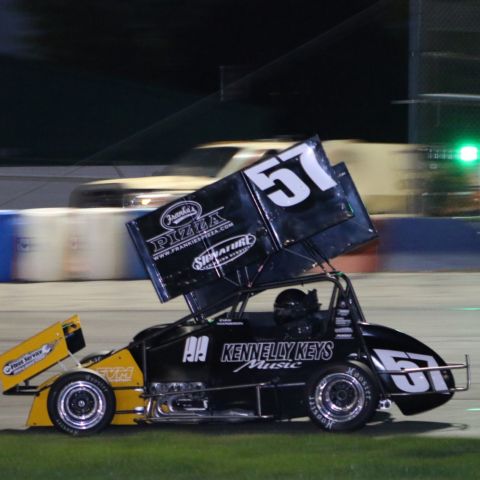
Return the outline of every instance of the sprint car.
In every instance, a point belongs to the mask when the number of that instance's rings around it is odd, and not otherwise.
[[[393,329],[367,323],[349,276],[334,269],[329,259],[376,239],[376,232],[344,165],[330,166],[316,137],[129,222],[127,226],[161,302],[182,294],[191,313],[172,324],[158,324],[138,333],[127,346],[107,352],[94,353],[76,361],[76,365],[34,386],[29,380],[81,350],[86,345],[78,316],[57,323],[0,356],[0,379],[5,394],[32,394],[34,398],[27,426],[54,426],[64,432],[79,435],[97,432],[111,424],[229,422],[290,419],[308,417],[323,429],[334,432],[357,430],[371,420],[376,410],[395,402],[406,416],[444,405],[456,392],[470,388],[470,362],[449,364],[423,343]],[[275,289],[276,297],[271,308],[256,309],[255,297]],[[465,386],[456,386],[453,370],[466,370]],[[314,265],[323,273],[311,273]]]

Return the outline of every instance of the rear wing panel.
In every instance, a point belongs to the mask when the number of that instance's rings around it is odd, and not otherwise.
[[[185,296],[192,313],[207,310],[209,305],[216,305],[218,310],[229,305],[219,303],[224,298],[247,286],[272,283],[278,280],[289,280],[300,276],[325,261],[351,251],[377,238],[378,234],[363,204],[345,164],[341,163],[334,167],[335,176],[343,188],[354,213],[354,217],[337,225],[331,227],[303,241],[277,252],[265,261],[263,265],[251,265],[235,272],[215,282],[194,290]]]
[[[333,257],[350,250],[375,237],[376,233],[344,164],[332,168],[316,136],[275,156],[269,157],[174,202],[127,223],[127,227],[142,258],[159,297],[162,303],[183,293],[193,313],[201,306],[212,305],[217,297],[224,298],[227,294],[256,283],[292,278]]]

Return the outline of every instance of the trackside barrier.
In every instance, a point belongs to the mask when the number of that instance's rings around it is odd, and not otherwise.
[[[134,279],[147,278],[147,274],[130,238],[126,226],[126,222],[145,213],[144,211],[113,208],[94,208],[90,209],[75,209],[71,211],[68,220],[68,229],[69,233],[65,269],[68,278],[78,280]]]
[[[0,211],[0,282],[6,282],[14,280],[29,281],[94,280],[147,279],[147,274],[125,226],[126,222],[147,213],[149,209],[33,209],[20,211]],[[354,252],[334,259],[332,263],[338,269],[346,272],[411,271],[480,271],[480,219],[467,221],[453,218],[393,217],[374,216],[373,220],[379,233],[379,240]]]
[[[432,218],[422,217],[414,218],[407,217],[403,218],[389,218],[383,221],[380,229],[379,262],[383,271],[480,271],[480,221],[470,221],[458,218]]]
[[[378,249],[378,239],[370,245],[360,248],[356,251],[336,258],[331,262],[336,269],[348,273],[363,273],[376,272],[380,270],[381,266],[379,262]]]
[[[125,215],[121,210],[112,208],[96,208],[92,209],[80,209],[72,210],[67,220],[68,226],[68,242],[66,246],[66,259],[65,270],[68,278],[78,280],[97,280],[122,278],[124,267],[124,254],[126,239],[124,234],[126,230],[124,219]]]
[[[148,275],[139,254],[132,241],[125,226],[124,230],[125,240],[124,261],[125,259],[124,270],[124,277],[132,280],[147,279]],[[131,220],[133,220],[153,210],[154,209],[133,209],[131,210],[125,210],[125,214],[124,221],[125,223]]]
[[[12,280],[15,250],[15,232],[17,217],[18,215],[16,211],[0,211],[0,282],[8,282]]]
[[[66,208],[50,208],[48,209],[31,209],[19,211],[18,220],[15,236],[16,252],[15,265],[13,279],[25,281],[59,281],[68,279],[64,268],[64,264],[68,237],[67,221],[70,210]]]
[[[346,255],[334,259],[332,263],[338,269],[348,273],[361,272],[410,272],[433,271],[480,271],[480,219],[440,218],[418,217],[396,217],[373,216],[372,219],[379,234],[379,239],[372,244]]]
[[[349,273],[362,273],[377,272],[382,270],[381,258],[379,255],[379,250],[382,239],[382,233],[385,220],[381,217],[376,218],[372,216],[372,220],[379,234],[379,238],[365,246],[363,246],[352,252],[335,258],[331,262],[336,269]]]

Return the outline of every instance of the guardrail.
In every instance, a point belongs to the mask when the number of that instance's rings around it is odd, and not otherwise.
[[[14,211],[0,211],[0,282],[27,281],[33,282],[50,281],[127,279],[140,279],[148,277],[128,234],[125,223],[143,214],[149,210],[105,209],[82,209],[52,208],[50,209],[34,209]]]
[[[146,279],[147,275],[125,227],[126,222],[151,210],[145,209],[60,209],[0,210],[0,282],[23,281],[31,282],[85,280],[121,280]],[[400,217],[372,216],[379,233],[379,241],[353,253],[334,259],[333,264],[339,269],[347,272],[408,271],[480,271],[480,218],[461,219],[456,218]]]
[[[480,217],[462,218],[427,217],[392,217],[372,216],[373,221],[379,233],[379,238],[376,243],[334,260],[335,266],[348,272],[372,272],[376,271],[395,272],[452,271],[480,271]]]

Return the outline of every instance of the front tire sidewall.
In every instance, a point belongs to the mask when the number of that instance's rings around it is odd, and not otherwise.
[[[350,363],[332,365],[324,369],[313,377],[307,386],[307,407],[309,416],[313,422],[325,430],[335,432],[347,432],[361,428],[371,419],[378,405],[378,390],[372,376],[367,367]]]
[[[87,372],[77,372],[67,374],[57,379],[52,386],[49,393],[47,403],[48,413],[53,424],[58,430],[77,436],[92,434],[100,431],[110,424],[115,411],[115,396],[111,387],[105,380],[95,373]],[[82,404],[86,404],[85,411],[86,420],[85,424],[81,426]]]

